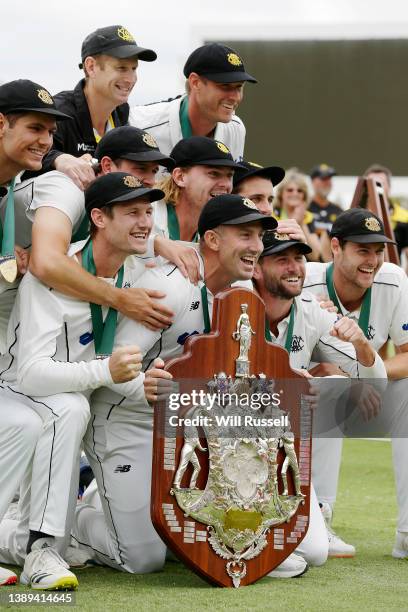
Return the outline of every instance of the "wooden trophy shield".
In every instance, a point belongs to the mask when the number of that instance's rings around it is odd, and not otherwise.
[[[359,177],[356,188],[350,208],[365,208],[378,216],[382,220],[384,225],[385,235],[392,240],[395,241],[394,233],[392,227],[389,211],[389,203],[383,187],[380,183],[371,178]],[[400,261],[398,251],[396,244],[386,243],[385,248],[385,260],[400,266]]]
[[[309,522],[311,459],[311,411],[308,399],[309,385],[305,378],[291,370],[287,351],[265,340],[265,310],[263,301],[252,291],[233,288],[220,293],[214,300],[212,331],[208,334],[189,337],[183,355],[165,364],[178,384],[177,393],[155,406],[151,515],[154,526],[165,543],[184,563],[209,582],[226,587],[236,587],[251,584],[275,568],[294,551],[306,534]]]

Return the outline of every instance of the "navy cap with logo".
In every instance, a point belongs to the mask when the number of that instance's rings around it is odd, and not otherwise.
[[[353,208],[345,211],[338,216],[334,223],[330,232],[330,236],[357,243],[395,243],[385,235],[384,227],[382,221],[374,214],[368,210],[360,208]]]
[[[150,62],[157,59],[157,55],[155,51],[138,46],[132,34],[124,27],[120,25],[113,25],[97,29],[88,35],[82,43],[81,54],[82,61],[79,65],[79,68],[83,68],[83,63],[86,57],[102,54],[123,59],[137,56],[141,60]]]
[[[242,168],[240,168],[235,172],[233,181],[234,187],[248,178],[254,176],[259,176],[270,180],[274,186],[280,183],[283,179],[285,175],[285,172],[283,168],[276,166],[263,167],[263,166],[253,162],[241,161],[239,163]]]
[[[176,144],[170,154],[175,163],[176,167],[182,167],[196,165],[223,166],[234,168],[240,168],[241,166],[235,162],[228,147],[224,143],[207,137],[197,136],[193,136],[181,140]]]
[[[310,177],[311,179],[318,178],[326,179],[337,175],[337,174],[336,170],[332,167],[324,163],[322,163],[312,168],[310,172]]]
[[[160,200],[164,197],[164,192],[159,189],[145,187],[141,181],[133,176],[123,172],[114,172],[99,177],[93,181],[85,192],[85,208],[89,217],[92,209],[113,205],[117,203],[124,203],[139,198],[145,198],[152,202]]]
[[[198,48],[191,53],[187,60],[183,71],[186,78],[193,72],[205,77],[212,81],[222,83],[229,83],[245,81],[257,83],[255,78],[245,71],[245,67],[241,58],[233,49],[219,43],[209,43]]]
[[[250,199],[231,194],[222,194],[211,199],[206,203],[201,212],[198,223],[198,231],[201,237],[207,231],[215,228],[221,225],[238,225],[260,221],[265,230],[271,230],[277,228],[277,220],[272,216],[261,213],[254,203]]]
[[[148,132],[132,126],[121,126],[107,132],[100,140],[96,148],[94,156],[100,161],[104,156],[108,156],[112,159],[125,159],[144,162],[156,162],[170,170],[174,167],[174,162],[172,158],[165,155],[161,152],[154,138]]]
[[[50,93],[42,86],[30,80],[22,79],[18,79],[4,84],[0,86],[0,111],[4,114],[22,112],[37,112],[53,116],[59,120],[64,120],[71,119],[70,116],[57,110],[55,103]]]
[[[289,235],[285,233],[279,233],[275,231],[266,231],[263,237],[264,249],[260,257],[262,257],[279,253],[291,247],[297,247],[300,253],[305,255],[312,252],[312,248],[305,243],[298,240],[291,239]]]

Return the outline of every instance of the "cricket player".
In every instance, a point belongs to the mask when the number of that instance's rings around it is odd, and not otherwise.
[[[87,455],[95,474],[102,503],[102,510],[86,501],[86,491],[83,504],[78,504],[72,533],[81,548],[85,548],[99,563],[133,573],[145,573],[161,569],[165,559],[165,546],[153,528],[150,518],[150,499],[153,413],[143,394],[137,403],[122,395],[102,389],[92,397],[92,415],[84,443]],[[209,330],[214,295],[238,280],[249,280],[253,274],[255,263],[262,250],[262,236],[265,229],[277,227],[276,219],[261,214],[253,203],[239,196],[224,194],[211,199],[203,208],[198,225],[200,240],[201,268],[203,279],[197,287],[181,275],[174,265],[148,270],[138,281],[148,287],[162,287],[167,294],[166,301],[175,313],[173,325],[161,331],[149,330],[138,323],[124,320],[119,323],[116,340],[119,345],[136,337],[144,356],[143,369],[148,369],[158,357],[165,359],[181,354],[185,340],[191,335]]]
[[[186,79],[186,94],[164,102],[132,107],[129,116],[130,123],[151,133],[164,153],[169,154],[179,140],[193,136],[207,136],[225,144],[231,152],[234,159],[242,159],[245,141],[245,128],[243,123],[234,113],[242,100],[245,82],[257,83],[256,79],[246,72],[242,59],[233,49],[219,43],[209,43],[198,48],[191,53],[184,67],[184,75]]]
[[[77,579],[59,555],[54,539],[63,536],[69,527],[70,481],[74,481],[71,491],[77,490],[77,462],[80,444],[89,419],[88,399],[91,390],[103,385],[123,393],[130,398],[141,386],[142,378],[135,380],[141,368],[141,357],[137,345],[129,345],[113,350],[118,313],[112,309],[103,311],[100,306],[71,298],[49,289],[28,272],[21,284],[9,327],[9,350],[2,360],[2,402],[9,398],[37,412],[43,421],[44,427],[36,447],[32,469],[30,492],[22,497],[20,522],[4,521],[0,528],[0,558],[4,561],[25,565],[20,581],[37,589],[77,588]],[[106,283],[131,287],[144,268],[136,258],[127,256],[144,253],[152,225],[153,213],[151,202],[163,196],[159,190],[146,188],[134,177],[125,173],[111,173],[96,180],[86,193],[86,206],[91,222],[91,239],[71,245],[70,254],[78,267],[85,266],[90,273],[102,277]]]
[[[57,119],[64,121],[70,117],[57,110],[53,98],[43,86],[28,80],[20,79],[0,85],[0,190],[4,202],[5,214],[0,224],[0,318],[3,314],[3,298],[14,285],[16,273],[24,273],[27,267],[27,254],[16,239],[15,233],[14,186],[18,181],[17,176],[25,169],[40,170],[43,157],[51,147]],[[1,403],[0,408],[1,419],[0,430],[0,464],[2,465],[0,505],[0,519],[3,517],[31,459],[41,430],[41,419],[31,410],[23,407],[18,415],[14,409],[14,405]],[[0,567],[0,585],[16,583],[18,577],[12,572]],[[0,337],[0,354],[3,348]]]
[[[341,375],[345,373],[354,378],[387,379],[384,364],[355,321],[346,317],[337,320],[337,315],[321,308],[318,302],[312,295],[302,291],[306,270],[306,264],[304,255],[310,252],[310,246],[275,232],[268,232],[264,238],[264,250],[254,272],[254,285],[266,305],[266,338],[271,341],[285,348],[289,353],[291,367],[302,372],[307,372],[310,368],[311,362],[326,362],[340,366],[341,370],[333,369],[330,374]],[[321,565],[327,558],[329,543],[321,512],[313,488],[312,493],[310,524],[307,535],[297,550],[311,565]],[[317,470],[312,461],[312,481]],[[326,398],[321,407],[325,409],[330,402]],[[316,367],[312,372],[318,376],[322,375]],[[324,386],[320,393],[327,391]]]
[[[344,212],[335,220],[331,232],[331,246],[333,254],[333,264],[308,263],[304,288],[316,294],[326,294],[337,305],[340,314],[356,321],[374,350],[379,350],[390,337],[396,348],[397,355],[385,359],[384,363],[389,382],[383,401],[383,411],[389,409],[386,415],[394,412],[397,419],[404,419],[407,409],[405,403],[408,372],[408,326],[407,322],[408,304],[408,285],[405,272],[398,266],[384,261],[384,244],[391,241],[385,235],[383,223],[376,215],[365,209],[351,209]],[[354,547],[345,543],[331,529],[331,517],[336,498],[342,446],[342,437],[336,438],[321,438],[315,441],[313,456],[313,477],[317,495],[329,527],[330,547],[330,556],[354,556]],[[399,512],[396,540],[392,556],[399,558],[408,556],[408,504],[407,500],[408,478],[406,450],[407,428],[391,426],[392,446]]]
[[[128,124],[129,111],[128,98],[137,80],[137,70],[139,60],[150,62],[156,60],[157,56],[153,50],[138,46],[132,34],[123,25],[112,25],[96,29],[86,37],[82,44],[79,68],[84,70],[84,77],[73,90],[59,92],[55,97],[58,109],[68,113],[73,119],[69,126],[59,125],[54,141],[54,146],[45,159],[42,171],[57,170],[67,175],[83,191],[96,176],[90,164],[97,144],[104,134],[116,127]]]

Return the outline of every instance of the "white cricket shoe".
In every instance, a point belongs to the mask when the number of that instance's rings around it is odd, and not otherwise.
[[[26,556],[23,571],[20,577],[21,584],[30,585],[33,589],[50,590],[75,590],[78,586],[78,581],[76,577],[68,568],[68,564],[62,559],[57,551],[54,547],[54,542],[52,538],[41,538],[33,543],[31,552]]]
[[[272,571],[267,574],[267,577],[276,578],[288,578],[299,577],[307,572],[308,568],[307,562],[299,555],[295,553],[292,553],[277,567]]]
[[[322,513],[326,526],[329,544],[328,558],[354,558],[356,551],[354,546],[343,541],[334,531],[331,526],[332,520],[332,509],[329,503],[322,503],[320,505]]]
[[[396,531],[396,537],[394,547],[392,551],[392,555],[394,558],[403,559],[408,558],[408,533],[404,532]]]
[[[7,586],[11,585],[16,584],[18,579],[16,574],[13,572],[5,568],[0,567],[0,586]]]

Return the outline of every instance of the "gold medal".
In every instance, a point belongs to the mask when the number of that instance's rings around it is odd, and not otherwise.
[[[16,260],[14,256],[4,256],[0,258],[0,273],[5,280],[10,283],[14,282],[17,276],[17,264]]]

